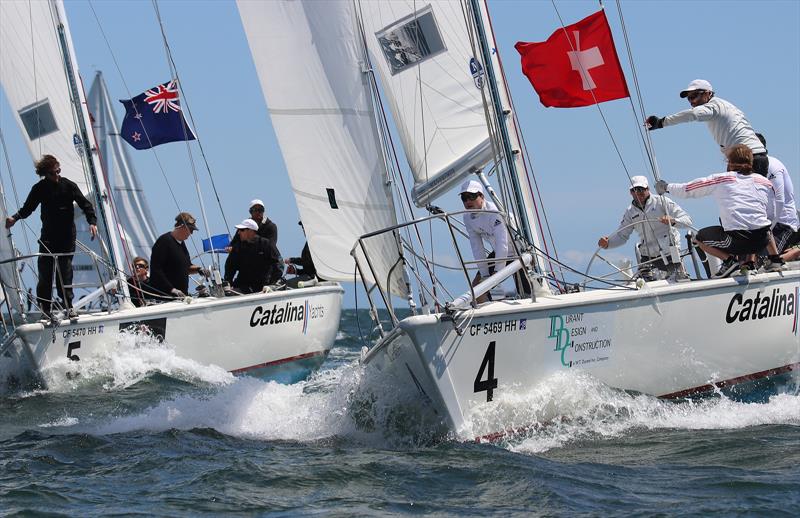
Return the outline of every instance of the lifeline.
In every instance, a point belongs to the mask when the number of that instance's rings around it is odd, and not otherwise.
[[[737,294],[733,296],[729,304],[726,315],[726,322],[731,323],[737,321],[743,322],[747,320],[753,320],[794,314],[796,301],[794,293],[780,294],[780,288],[773,289],[770,297],[761,298],[761,291],[757,292],[754,298],[750,298],[744,299],[742,294]]]

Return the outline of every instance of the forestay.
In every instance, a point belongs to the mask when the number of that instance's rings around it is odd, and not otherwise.
[[[491,160],[492,154],[480,87],[483,80],[483,67],[478,60],[473,60],[473,53],[461,2],[453,1],[376,0],[360,2],[366,41],[396,121],[403,146],[415,180],[413,195],[416,205],[423,206],[449,189],[474,168],[480,168]]]
[[[396,224],[396,217],[376,124],[375,115],[351,0],[326,1],[258,2],[239,1],[238,6],[272,121],[286,165],[318,275],[329,280],[354,281],[354,264],[349,252],[360,235]],[[367,242],[370,261],[381,285],[397,295],[406,295],[396,238],[392,232]]]
[[[100,158],[103,169],[110,180],[119,223],[122,228],[124,239],[133,256],[150,257],[151,248],[157,237],[152,215],[142,188],[127,152],[126,145],[119,135],[119,127],[116,120],[112,103],[102,73],[97,71],[88,95],[89,110],[93,118],[93,128],[100,152]]]
[[[84,168],[83,148],[81,138],[75,130],[76,124],[69,86],[57,30],[59,22],[63,24],[64,36],[67,41],[71,41],[66,18],[59,15],[60,2],[42,1],[16,2],[1,1],[0,6],[0,78],[7,98],[22,132],[23,138],[34,161],[46,154],[54,155],[59,160],[62,176],[75,182],[98,211],[98,220],[102,220]],[[76,255],[73,264],[75,285],[98,285],[94,263],[85,255]],[[90,241],[88,227],[81,211],[76,209],[77,239],[101,255],[99,240]],[[30,185],[37,180],[32,168],[17,168],[26,173],[24,185]],[[75,64],[75,55],[70,55],[70,60]]]

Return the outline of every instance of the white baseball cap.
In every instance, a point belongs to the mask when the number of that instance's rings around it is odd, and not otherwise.
[[[484,193],[482,184],[478,181],[474,180],[468,180],[463,183],[461,187],[460,193],[479,193],[483,194]]]
[[[690,92],[698,90],[713,92],[713,88],[711,84],[707,81],[703,79],[695,79],[689,83],[686,89],[680,92],[680,97],[683,98],[687,97]]]
[[[263,201],[259,199],[253,199],[250,203],[249,208],[251,208],[257,205],[262,206],[260,207],[265,207],[265,205]]]
[[[243,220],[240,224],[234,225],[238,229],[252,229],[250,230],[258,231],[259,228],[257,223],[253,220],[248,218],[248,219]]]
[[[640,187],[649,188],[649,184],[647,178],[644,176],[634,176],[630,178],[631,182],[631,188]]]

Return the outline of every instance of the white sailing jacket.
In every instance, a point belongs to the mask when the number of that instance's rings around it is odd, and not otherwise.
[[[640,239],[640,253],[651,258],[658,257],[663,253],[669,256],[669,246],[674,244],[680,247],[681,242],[680,234],[676,227],[687,228],[692,225],[691,217],[676,203],[665,196],[650,196],[647,200],[643,209],[632,202],[624,213],[618,229],[608,236],[608,248],[613,248],[623,245],[627,241],[635,228]],[[666,225],[657,220],[664,215],[668,215],[675,219],[675,226]]]
[[[800,226],[795,199],[793,185],[789,174],[784,164],[775,157],[769,156],[768,179],[772,182],[775,193],[776,201],[776,215],[777,223],[781,223],[789,227],[796,232]]]
[[[495,254],[495,259],[502,259],[508,256],[508,232],[502,219],[498,214],[475,211],[463,214],[463,219],[469,238],[474,260],[486,260],[486,254],[482,240],[487,240]],[[479,270],[483,279],[489,276],[489,267],[486,263],[479,265]],[[490,200],[484,200],[484,210],[496,211],[497,207]],[[505,264],[501,261],[500,266]]]
[[[745,175],[735,172],[714,174],[685,183],[669,183],[667,190],[674,196],[682,198],[694,198],[708,196],[713,196],[717,202],[722,226],[725,230],[753,230],[773,225],[775,218],[775,195],[772,183],[767,179],[756,173]]]
[[[751,125],[741,110],[729,102],[715,96],[709,102],[665,117],[663,123],[664,127],[683,123],[697,121],[704,121],[724,155],[729,147],[738,144],[746,144],[754,153],[763,153],[767,151],[757,137]]]

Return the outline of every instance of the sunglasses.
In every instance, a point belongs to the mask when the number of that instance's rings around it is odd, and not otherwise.
[[[148,265],[142,264],[136,264],[135,267],[137,269],[148,269]]]
[[[695,91],[688,94],[687,93],[687,97],[689,100],[693,100],[697,98],[698,98],[703,95],[704,91]]]
[[[459,194],[462,201],[466,201],[471,200],[469,201],[475,200],[479,197],[480,193],[470,193],[467,192]]]
[[[632,187],[630,190],[633,192],[643,192],[647,190],[649,188],[645,187],[638,186],[636,187]]]
[[[265,209],[262,207],[254,207],[250,209],[250,212],[264,212]]]

